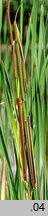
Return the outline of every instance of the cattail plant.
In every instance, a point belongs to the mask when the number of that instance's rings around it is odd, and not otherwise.
[[[8,24],[9,37],[11,46],[10,48],[11,52],[8,49],[8,40],[7,42],[7,46],[6,50],[4,64],[2,58],[0,61],[0,66],[1,88],[0,109],[0,147],[1,154],[3,157],[4,166],[3,167],[3,172],[1,180],[2,181],[1,188],[1,197],[0,195],[1,200],[6,200],[6,183],[7,185],[7,195],[8,199],[24,200],[25,199],[29,200],[30,199],[47,199],[48,195],[48,178],[47,174],[48,166],[47,160],[48,156],[47,146],[48,128],[48,109],[47,111],[48,105],[48,56],[46,52],[46,37],[45,33],[44,12],[44,7],[45,6],[41,5],[40,10],[40,22],[38,40],[38,48],[37,45],[37,31],[38,13],[38,9],[39,1],[34,0],[30,15],[29,16],[29,23],[27,27],[27,32],[24,50],[22,45],[23,39],[23,22],[24,18],[23,14],[24,8],[24,3],[22,0],[14,18],[13,27],[11,23],[10,12],[10,0],[7,0],[7,15],[6,17]],[[18,26],[17,19],[18,13],[20,10],[20,26]],[[27,71],[26,69],[26,61],[28,57],[29,52],[29,66]],[[12,156],[13,158],[13,163],[14,163],[12,168]],[[4,121],[3,118],[3,112],[4,114]],[[40,194],[42,189],[42,195]]]

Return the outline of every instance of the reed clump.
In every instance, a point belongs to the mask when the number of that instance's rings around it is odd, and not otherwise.
[[[47,109],[48,105],[48,99],[47,95],[48,89],[47,85],[48,79],[48,55],[46,54],[45,33],[44,14],[44,10],[43,5],[41,6],[40,21],[39,36],[38,41],[39,45],[38,46],[38,51],[36,47],[37,35],[37,30],[38,8],[38,0],[36,5],[36,0],[33,1],[33,5],[30,16],[29,21],[24,51],[22,47],[23,27],[23,10],[24,6],[22,1],[20,5],[20,33],[17,22],[18,9],[15,17],[12,30],[12,26],[10,16],[10,0],[7,0],[7,17],[9,33],[10,37],[11,49],[11,63],[10,61],[11,67],[11,79],[9,73],[9,77],[2,60],[0,60],[0,66],[1,82],[5,107],[5,121],[3,126],[2,112],[1,108],[0,129],[1,154],[3,154],[3,162],[4,162],[2,179],[1,190],[1,200],[6,199],[6,192],[8,199],[14,199],[19,200],[28,199],[26,200],[33,199],[47,199],[48,183],[47,178],[47,168],[46,163],[48,152],[46,154],[47,144],[47,131],[48,126],[47,122],[48,118],[48,113]],[[29,56],[29,68],[27,72],[25,63],[28,55],[28,51],[30,47]],[[16,159],[13,160],[13,167],[12,168],[12,157]],[[41,187],[42,191],[43,197],[41,197]],[[42,177],[43,179],[43,188],[42,185]],[[9,153],[11,150],[11,158]],[[8,62],[8,56],[6,53],[7,57]],[[6,187],[6,182],[7,184],[7,190]],[[13,168],[15,169],[13,173]],[[1,102],[0,104],[2,104],[2,100]],[[7,63],[6,66],[7,69]],[[27,75],[28,72],[28,77]],[[12,82],[11,80],[12,77]],[[41,163],[42,160],[42,165]]]

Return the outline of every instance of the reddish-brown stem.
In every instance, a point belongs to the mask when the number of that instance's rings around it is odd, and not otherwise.
[[[23,126],[22,113],[21,102],[20,98],[17,98],[18,111],[19,115],[19,121],[20,127],[20,131],[21,145],[22,156],[23,164],[23,168],[24,176],[24,180],[27,181],[27,173],[26,160],[25,150],[24,145],[24,131]]]
[[[35,188],[36,180],[35,169],[34,162],[34,158],[32,146],[32,138],[31,134],[30,121],[30,117],[28,117],[26,121],[26,130],[28,143],[28,159],[29,163],[30,173],[32,185],[33,188]]]
[[[15,53],[13,40],[12,27],[10,19],[10,0],[8,0],[7,3],[7,16],[9,28],[10,38],[12,50],[12,56],[13,60],[14,72],[14,77],[17,78],[17,74],[16,63],[16,57]]]

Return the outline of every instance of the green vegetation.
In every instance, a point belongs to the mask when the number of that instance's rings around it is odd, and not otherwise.
[[[11,24],[10,9],[11,5],[10,5],[10,0],[7,0],[7,13],[4,17],[3,11],[4,6],[6,1],[4,0],[4,5],[2,0],[0,0],[0,163],[2,168],[0,180],[0,199],[3,200],[7,199],[10,200],[30,200],[43,199],[48,200],[48,173],[47,175],[48,167],[48,37],[47,33],[48,29],[48,14],[47,16],[48,1],[42,1],[36,0],[30,1],[30,5],[29,16],[27,23],[27,25],[24,16],[25,10],[29,11],[28,10],[29,1],[15,1],[15,0],[11,2],[14,6],[16,12],[14,14],[14,21],[12,25]],[[19,15],[19,23],[18,20],[18,13]],[[3,22],[3,15],[5,20]]]

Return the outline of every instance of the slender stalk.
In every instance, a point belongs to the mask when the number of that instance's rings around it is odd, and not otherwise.
[[[16,57],[14,47],[13,39],[12,28],[10,18],[10,0],[7,0],[7,16],[9,29],[10,37],[11,44],[12,50],[12,56],[13,60],[14,72],[14,77],[17,78],[17,74],[16,61]]]
[[[20,127],[20,131],[21,145],[22,157],[23,161],[23,165],[24,177],[25,181],[27,181],[27,176],[26,163],[26,158],[25,154],[24,141],[24,132],[23,127],[22,114],[22,109],[21,111],[22,107],[21,109],[21,103],[20,98],[17,98],[18,111],[19,115],[19,121]]]
[[[5,195],[6,183],[6,160],[4,160],[3,173],[2,178],[2,182],[1,195],[1,200],[5,200]]]
[[[28,159],[29,163],[30,173],[32,185],[33,188],[35,188],[36,180],[35,168],[34,163],[34,157],[33,152],[32,141],[31,132],[30,121],[30,117],[28,117],[26,121],[26,133],[28,140]]]
[[[23,29],[23,1],[21,0],[21,4],[20,11],[20,33],[21,43],[22,41]]]

